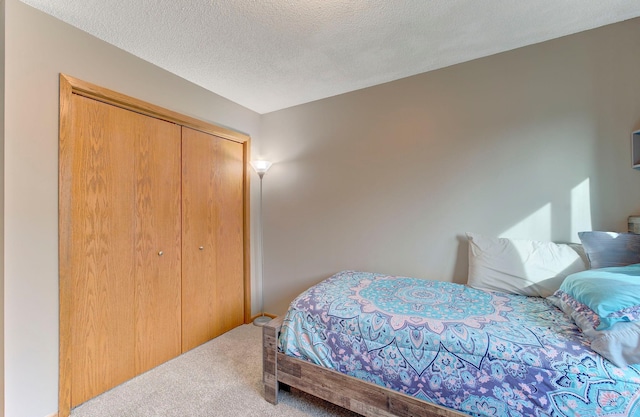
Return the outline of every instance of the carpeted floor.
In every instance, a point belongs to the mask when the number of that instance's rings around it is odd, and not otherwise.
[[[303,416],[339,416],[352,417],[358,415],[305,394],[281,392],[278,406],[271,405],[263,399],[262,372],[261,328],[249,324],[237,328],[109,391],[84,403],[72,410],[71,417],[223,417],[264,416],[292,417]]]

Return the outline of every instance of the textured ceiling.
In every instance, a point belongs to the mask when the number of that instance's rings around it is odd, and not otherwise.
[[[26,3],[175,74],[259,113],[265,113],[390,81],[616,22],[640,16],[640,0],[245,0],[21,0]]]

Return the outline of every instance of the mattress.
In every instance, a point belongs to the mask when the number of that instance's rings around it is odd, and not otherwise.
[[[344,270],[308,289],[293,300],[285,317],[279,339],[279,349],[286,354],[437,404],[478,416],[640,416],[640,366],[617,367],[590,349],[590,344],[570,318],[543,298],[484,291],[453,283]]]

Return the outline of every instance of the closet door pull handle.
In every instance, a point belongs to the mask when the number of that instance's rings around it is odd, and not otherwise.
[[[159,251],[158,254],[158,256],[162,256],[163,255],[163,251]]]
[[[203,251],[201,250],[204,250],[204,246],[200,246],[199,249],[199,250]]]

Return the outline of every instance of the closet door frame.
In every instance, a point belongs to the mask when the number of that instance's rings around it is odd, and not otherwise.
[[[69,269],[71,257],[69,239],[71,189],[70,174],[65,169],[70,166],[69,153],[65,151],[71,132],[71,102],[74,94],[93,99],[128,110],[193,129],[239,143],[243,144],[244,170],[243,182],[244,198],[243,212],[244,254],[244,319],[246,324],[251,321],[250,227],[250,176],[248,160],[250,162],[250,136],[199,120],[78,79],[61,73],[59,79],[59,235],[59,394],[58,417],[69,417],[71,409],[71,364],[72,358],[70,325],[72,314],[71,310],[73,291]]]

